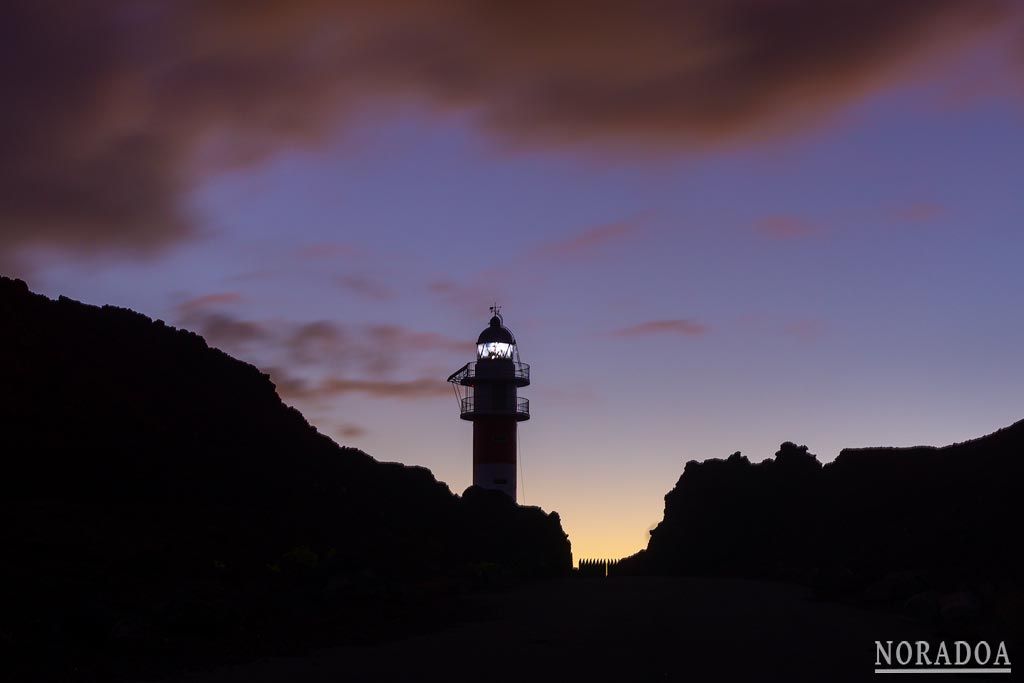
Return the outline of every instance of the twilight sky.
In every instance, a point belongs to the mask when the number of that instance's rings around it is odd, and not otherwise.
[[[445,376],[470,359],[495,299],[533,369],[532,420],[521,425],[522,501],[559,511],[577,557],[620,557],[641,548],[685,462],[742,451],[755,461],[770,456],[784,439],[806,444],[826,462],[846,446],[942,444],[981,435],[1024,417],[1021,296],[1024,291],[1024,22],[1020,3],[999,0],[717,1],[482,5],[474,2],[149,0],[14,1],[0,27],[0,123],[7,132],[0,165],[0,271],[24,277],[36,292],[128,307],[202,333],[211,343],[270,372],[283,398],[336,441],[364,449],[376,458],[426,466],[458,493],[471,482],[471,426],[461,420]]]

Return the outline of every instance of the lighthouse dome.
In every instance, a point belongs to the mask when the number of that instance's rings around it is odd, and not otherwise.
[[[516,341],[510,330],[504,326],[500,316],[496,315],[490,319],[488,327],[482,331],[477,340],[478,359],[512,359]]]

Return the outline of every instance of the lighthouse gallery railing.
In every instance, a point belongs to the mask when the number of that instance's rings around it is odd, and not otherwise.
[[[477,414],[475,409],[474,396],[470,395],[461,399],[461,413],[465,415],[470,414]],[[524,416],[529,416],[529,399],[522,397],[517,397],[514,414]],[[478,414],[508,414],[512,411],[504,410],[496,410]]]
[[[467,384],[478,377],[476,362],[470,362],[448,377],[447,381],[459,384]],[[521,382],[529,383],[530,377],[530,368],[529,364],[513,361],[513,373],[512,378]]]

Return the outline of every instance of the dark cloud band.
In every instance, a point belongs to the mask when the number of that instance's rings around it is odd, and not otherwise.
[[[472,112],[480,126],[516,144],[569,144],[656,149],[712,145],[745,137],[770,135],[809,123],[882,83],[911,59],[963,43],[1013,11],[1014,3],[1002,0],[759,0],[656,2],[485,3],[451,0],[427,3],[406,0],[245,0],[11,0],[0,23],[0,121],[5,139],[0,166],[0,254],[34,246],[56,246],[85,251],[155,251],[195,234],[198,228],[186,209],[188,192],[207,174],[229,166],[256,162],[283,148],[315,144],[367,104],[411,96],[431,107]]]

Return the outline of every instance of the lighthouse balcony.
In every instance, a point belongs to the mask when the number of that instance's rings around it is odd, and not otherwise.
[[[528,364],[510,360],[484,360],[484,361],[468,363],[450,376],[447,381],[465,386],[474,386],[479,382],[502,381],[512,380],[518,388],[530,385],[530,368]]]
[[[480,402],[475,401],[475,396],[470,395],[461,399],[461,418],[471,421],[481,416],[514,416],[517,421],[524,421],[530,419],[529,400],[522,397],[517,397],[514,409],[509,406],[487,406]]]

